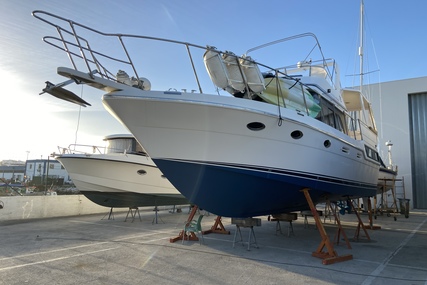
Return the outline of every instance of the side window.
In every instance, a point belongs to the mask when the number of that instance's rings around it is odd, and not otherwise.
[[[343,125],[344,117],[337,109],[337,111],[335,115],[336,129],[337,129],[344,133],[347,133],[346,128],[344,123]]]
[[[378,152],[371,148],[367,146],[365,146],[365,149],[367,157],[369,157],[369,158],[379,162],[379,157]]]

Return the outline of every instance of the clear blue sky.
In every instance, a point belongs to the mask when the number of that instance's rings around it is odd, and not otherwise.
[[[75,142],[82,144],[101,144],[104,136],[115,133],[127,133],[126,129],[105,111],[100,100],[102,93],[90,88],[80,91],[94,106],[82,109],[79,122],[79,107],[56,99],[48,95],[38,96],[46,80],[58,83],[65,79],[55,73],[58,66],[71,67],[66,55],[40,41],[42,36],[55,34],[51,28],[31,16],[32,10],[44,10],[106,32],[138,34],[175,39],[202,45],[214,45],[224,50],[243,51],[260,44],[300,33],[311,32],[316,34],[322,46],[325,56],[334,58],[340,63],[343,86],[353,86],[353,79],[344,75],[355,73],[359,19],[359,0],[326,0],[220,1],[193,0],[183,1],[161,0],[117,1],[100,0],[92,1],[71,0],[67,1],[0,0],[0,83],[3,91],[0,96],[1,118],[0,160],[8,159],[25,160],[28,154],[29,159],[47,158],[49,154],[57,150],[57,146],[66,146]],[[380,0],[365,0],[366,26],[366,44],[370,70],[381,69],[371,78],[372,83],[427,76],[426,61],[426,29],[425,14],[427,2],[419,0],[398,1]]]

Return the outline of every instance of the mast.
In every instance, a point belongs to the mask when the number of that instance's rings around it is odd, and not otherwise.
[[[362,93],[363,79],[363,59],[364,39],[364,4],[363,0],[361,0],[360,9],[360,36],[359,55],[360,77],[360,90]]]
[[[360,5],[360,38],[359,53],[359,57],[360,63],[359,61],[360,69],[360,84],[359,88],[361,105],[362,109],[361,111],[365,124],[367,121],[364,102],[363,87],[363,59],[364,39],[364,4],[363,0],[361,0]]]

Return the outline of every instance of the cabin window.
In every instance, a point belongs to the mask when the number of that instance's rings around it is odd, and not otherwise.
[[[324,142],[324,146],[327,148],[329,148],[331,145],[331,141],[329,140],[325,140]]]
[[[303,133],[299,130],[296,130],[291,133],[291,137],[294,139],[299,139],[303,137]]]
[[[347,131],[344,122],[344,113],[336,108],[334,105],[322,98],[322,100],[320,100],[321,112],[319,112],[319,115],[315,118],[330,126],[344,133],[348,132]]]
[[[114,138],[116,139],[112,139],[108,140],[107,153],[122,153],[126,152],[127,153],[131,153],[135,151],[136,142],[134,138]]]
[[[250,122],[252,123],[248,123],[247,126],[248,129],[254,131],[259,131],[265,129],[265,125],[263,123],[259,122]]]
[[[344,133],[348,133],[346,131],[346,125],[342,122],[344,122],[344,117],[343,113],[337,110],[336,109],[335,116],[335,128]]]
[[[365,146],[366,155],[371,159],[379,162],[380,161],[379,156],[377,151],[367,146]]]

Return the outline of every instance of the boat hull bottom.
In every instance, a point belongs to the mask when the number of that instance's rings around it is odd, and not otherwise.
[[[377,186],[338,179],[321,177],[304,173],[298,173],[289,171],[265,169],[258,167],[248,167],[212,164],[173,160],[159,159],[154,159],[155,163],[182,194],[192,203],[216,215],[227,217],[250,217],[290,212],[310,209],[307,201],[301,190],[309,187],[311,198],[315,204],[328,200],[333,201],[340,201],[348,198],[369,197],[375,195]]]
[[[152,206],[182,205],[189,204],[189,202],[186,198],[179,194],[175,195],[155,195],[143,194],[131,192],[109,192],[87,191],[80,191],[83,195],[93,202],[101,206],[115,208],[141,207]]]

